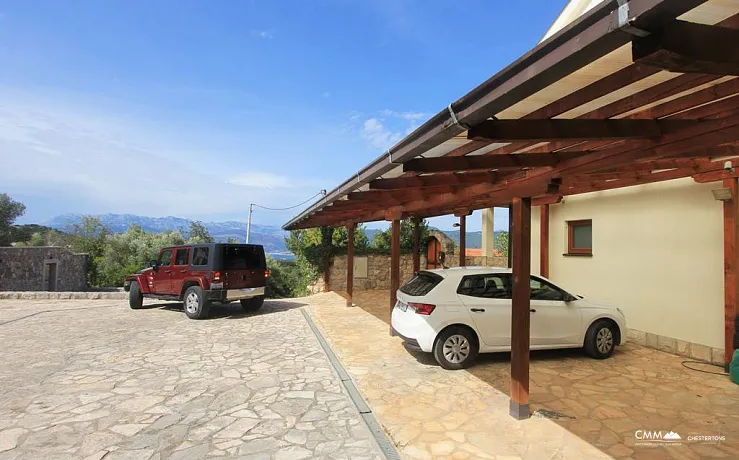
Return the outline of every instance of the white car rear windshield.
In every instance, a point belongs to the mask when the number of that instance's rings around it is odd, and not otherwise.
[[[443,280],[443,277],[434,273],[422,271],[418,273],[404,285],[400,289],[401,292],[411,296],[422,296],[427,294]]]

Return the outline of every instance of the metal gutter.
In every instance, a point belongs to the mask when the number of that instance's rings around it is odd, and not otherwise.
[[[313,213],[361,186],[385,174],[395,167],[464,132],[460,125],[475,125],[491,117],[562,78],[631,41],[632,37],[624,28],[634,26],[645,29],[675,18],[708,0],[629,0],[628,5],[628,26],[623,25],[623,15],[619,16],[619,9],[625,0],[604,0],[603,2],[554,35],[544,41],[502,70],[438,113],[382,155],[283,226],[287,230]],[[456,114],[456,121],[450,114],[450,107]]]

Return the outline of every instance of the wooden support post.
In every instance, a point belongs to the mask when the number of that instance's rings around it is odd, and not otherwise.
[[[507,260],[508,258],[507,267],[512,269],[512,258],[513,230],[513,213],[512,206],[513,205],[509,204],[508,209],[508,241]]]
[[[540,207],[541,214],[540,215],[540,275],[547,278],[549,277],[549,222],[550,204],[545,204]]]
[[[420,218],[414,218],[413,221],[413,254],[412,258],[413,262],[413,274],[418,273],[420,270]]]
[[[459,258],[459,266],[462,267],[466,266],[466,215],[459,216],[459,227],[460,231],[459,244],[460,251]]]
[[[400,279],[400,220],[395,218],[392,222],[391,239],[391,287],[390,310],[392,311],[397,300],[397,290],[399,289]]]
[[[736,329],[736,317],[739,310],[737,306],[738,298],[739,279],[737,275],[739,252],[739,199],[737,179],[733,178],[724,180],[723,187],[731,190],[731,200],[723,201],[724,229],[724,290],[725,302],[724,309],[725,343],[725,368],[728,373],[734,349],[734,336]]]
[[[348,297],[347,295],[346,307],[353,307],[353,288],[354,266],[354,247],[355,225],[354,223],[350,223],[347,227],[348,232],[347,255],[347,277],[346,286]]]
[[[511,387],[510,412],[511,416],[519,420],[530,418],[529,405],[529,362],[530,340],[530,297],[531,215],[531,198],[514,198],[513,203],[513,216],[512,243],[513,262],[512,273],[512,314],[511,337]]]
[[[324,273],[324,292],[330,292],[330,278],[331,256],[331,250],[334,228],[330,227],[321,227],[321,243],[325,254],[323,263],[325,268]]]

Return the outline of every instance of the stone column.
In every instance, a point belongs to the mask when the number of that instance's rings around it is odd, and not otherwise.
[[[348,232],[347,255],[347,277],[346,286],[348,297],[347,296],[346,306],[349,307],[353,306],[353,288],[354,266],[354,247],[355,225],[354,223],[350,223],[347,227]]]
[[[482,255],[487,258],[492,258],[494,255],[494,208],[482,209]]]

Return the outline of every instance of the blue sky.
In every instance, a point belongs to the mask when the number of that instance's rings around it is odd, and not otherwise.
[[[431,116],[534,46],[562,9],[566,0],[470,1],[379,0],[191,1],[185,0],[129,1],[0,1],[0,189],[26,204],[28,209],[21,222],[41,222],[60,213],[129,213],[153,216],[171,215],[204,220],[244,220],[250,201],[277,208],[301,202],[323,188],[332,189]],[[256,223],[281,225],[295,212],[255,212]],[[431,224],[451,229],[452,218],[436,218]],[[506,224],[506,212],[497,212],[496,228]],[[469,219],[469,230],[480,230],[479,218]]]

